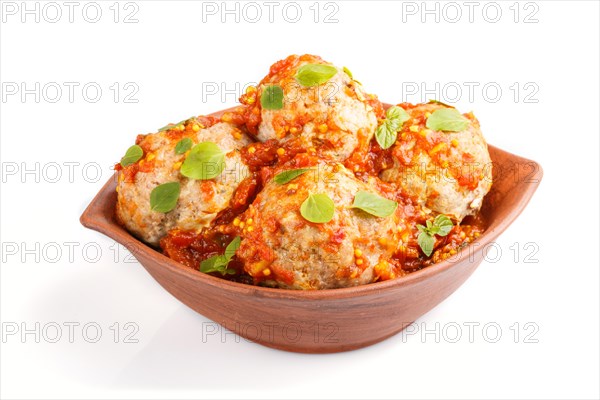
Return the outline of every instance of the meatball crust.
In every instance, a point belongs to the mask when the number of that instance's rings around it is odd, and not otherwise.
[[[311,170],[286,184],[278,184],[271,178],[245,213],[240,224],[244,227],[241,245],[236,255],[244,262],[246,272],[254,278],[255,282],[287,289],[325,289],[355,286],[373,282],[383,275],[394,276],[394,266],[388,262],[396,250],[399,239],[398,223],[401,213],[400,206],[390,217],[382,218],[373,216],[359,209],[351,208],[355,196],[358,191],[377,193],[376,186],[359,180],[341,164],[321,161],[310,164]],[[312,223],[303,218],[299,209],[309,194],[326,194],[335,203],[334,219],[326,223]]]
[[[472,113],[462,115],[468,119],[468,128],[459,132],[434,131],[426,128],[427,118],[437,110],[448,106],[438,103],[421,104],[414,106],[406,103],[401,105],[412,118],[404,124],[396,142],[391,149],[393,165],[380,173],[380,178],[385,181],[394,183],[405,193],[416,199],[418,204],[435,212],[445,214],[459,222],[466,216],[476,214],[481,207],[483,198],[488,192],[492,184],[492,172],[490,155],[478,121]]]
[[[329,156],[337,160],[345,160],[353,151],[366,150],[377,126],[377,111],[382,108],[375,96],[367,94],[359,83],[351,78],[343,69],[336,67],[337,73],[325,83],[311,87],[305,87],[298,83],[295,77],[300,68],[308,64],[333,65],[314,55],[293,55],[272,65],[269,73],[260,83],[257,89],[252,88],[239,100],[246,105],[246,123],[249,131],[256,135],[257,139],[263,142],[274,138],[282,142],[295,141],[298,147],[306,148],[319,147],[326,149]],[[284,92],[283,108],[275,110],[265,109],[260,105],[265,88],[270,85],[279,85]]]
[[[138,237],[151,245],[158,245],[160,239],[172,228],[196,230],[209,226],[219,212],[228,207],[231,198],[238,185],[249,173],[246,165],[242,162],[239,149],[252,141],[234,125],[215,121],[205,117],[191,119],[170,129],[138,137],[137,144],[143,149],[144,155],[139,161],[120,170],[117,187],[118,195],[116,215],[121,224]],[[224,170],[218,177],[208,180],[199,180],[189,179],[180,174],[179,170],[187,154],[176,154],[175,147],[180,140],[187,137],[191,138],[194,144],[207,141],[215,143],[226,153]],[[150,205],[150,194],[155,187],[168,182],[180,182],[180,194],[176,208],[167,213],[152,211]]]

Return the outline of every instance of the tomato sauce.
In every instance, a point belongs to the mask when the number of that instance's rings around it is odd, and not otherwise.
[[[191,268],[198,269],[202,261],[212,256],[224,253],[226,247],[241,231],[239,218],[249,207],[263,187],[274,175],[283,170],[315,166],[324,148],[313,148],[307,149],[294,138],[289,138],[284,143],[274,140],[252,143],[239,150],[243,161],[250,171],[250,175],[241,182],[234,193],[229,207],[221,211],[210,227],[200,232],[173,229],[159,243],[167,256]],[[424,225],[431,216],[423,212],[416,204],[415,200],[391,184],[375,179],[375,184],[382,195],[397,202],[402,209],[402,222],[399,249],[389,263],[389,268],[375,271],[380,280],[391,279],[413,272],[456,255],[460,249],[477,238],[484,231],[485,223],[480,216],[465,218],[460,225],[455,225],[446,237],[435,236],[434,250],[430,258],[424,255],[418,244],[419,231],[416,225]],[[451,150],[451,145],[442,133],[430,131],[427,135],[419,134],[425,127],[427,117],[423,113],[406,122],[399,134],[399,140],[414,140],[416,144],[412,148],[397,146],[383,150],[374,138],[370,141],[365,151],[355,153],[343,163],[360,179],[367,181],[393,165],[395,161],[410,167],[420,152],[427,152],[435,165],[443,165],[459,184],[472,190],[476,188],[481,178],[477,170],[467,171],[461,166],[445,165]],[[256,88],[250,88],[239,100],[245,105],[223,116],[223,120],[245,126],[251,134],[256,134],[261,120]],[[268,279],[257,274],[253,278],[244,271],[244,265],[235,256],[228,266],[237,272],[231,275],[213,274],[223,278],[251,284],[256,284]],[[121,170],[125,180],[133,181],[137,172],[152,167],[151,163],[136,163],[124,168],[118,164],[114,169]],[[273,65],[265,81],[275,77],[293,67],[299,60],[288,58]],[[251,265],[260,261],[269,262],[274,253],[262,243],[257,242]],[[275,264],[272,268],[273,276],[279,280],[291,284],[294,279],[289,270],[278,270]],[[295,127],[301,129],[304,121],[283,121],[273,123],[287,134]],[[336,251],[346,234],[341,230],[332,234],[331,243],[323,245]],[[368,99],[380,121],[385,118],[384,108],[376,98]],[[265,220],[261,225],[260,230],[274,232],[278,230],[278,222]],[[463,162],[473,161],[473,156],[464,152],[461,156]],[[185,131],[169,131],[168,135],[186,135],[187,127]],[[416,106],[406,103],[399,105],[408,110]],[[216,122],[209,118],[202,125],[209,126]],[[351,268],[340,272],[348,275],[354,272]],[[143,147],[143,135],[137,141]],[[367,238],[374,241],[380,238]]]
[[[210,230],[202,232],[175,229],[168,232],[166,236],[160,240],[160,245],[164,254],[178,262],[186,266],[194,269],[198,269],[202,261],[214,256],[223,254],[227,245],[232,241],[235,235],[225,234]],[[235,274],[230,275],[226,275],[229,279],[243,281],[244,277],[243,264],[234,256],[227,266],[235,270]],[[215,276],[222,277],[220,273],[210,273]]]
[[[233,225],[233,221],[247,209],[266,182],[281,170],[310,167],[318,163],[318,151],[310,153],[298,146],[292,141],[280,145],[275,139],[262,143],[252,143],[241,150],[242,159],[251,171],[251,175],[243,180],[234,193],[230,206],[219,214],[210,228],[200,232],[173,230],[159,243],[165,254],[191,268],[197,269],[202,261],[214,255],[223,254],[226,246],[240,231]],[[425,225],[429,216],[422,213],[411,198],[391,184],[377,180],[376,185],[378,189],[385,197],[395,200],[403,210],[404,228],[400,249],[390,261],[390,269],[381,273],[380,280],[398,277],[452,257],[465,245],[478,237],[484,230],[484,221],[479,217],[467,217],[461,225],[456,225],[446,237],[436,236],[435,249],[431,257],[426,257],[421,251],[418,244],[418,224]],[[393,164],[391,150],[384,150],[373,140],[366,155],[360,159],[352,158],[346,161],[345,166],[355,171],[358,178],[366,180],[370,176],[375,176]],[[259,276],[251,277],[244,270],[242,263],[234,257],[229,266],[237,271],[234,275],[222,275],[218,273],[213,275],[236,281],[255,284],[267,279]],[[291,283],[293,279],[289,271],[272,269],[275,277],[283,282]],[[267,260],[273,254],[269,248],[254,252],[260,258],[254,261]],[[344,231],[339,231],[332,236],[332,248],[338,249],[335,244],[343,239]],[[262,229],[277,231],[277,221],[272,222],[276,225],[269,228],[268,221],[264,221]],[[348,269],[347,274],[353,273]]]

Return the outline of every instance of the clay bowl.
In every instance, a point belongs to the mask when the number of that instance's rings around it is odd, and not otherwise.
[[[473,272],[482,261],[486,244],[493,242],[523,211],[539,184],[543,174],[540,166],[536,163],[501,150],[493,146],[488,146],[493,163],[494,183],[481,211],[488,225],[484,234],[479,237],[476,245],[468,246],[452,258],[399,279],[350,288],[315,291],[298,291],[257,287],[223,280],[188,268],[174,261],[136,239],[117,223],[114,217],[116,198],[116,175],[108,181],[81,216],[81,222],[84,226],[102,233],[127,247],[154,279],[176,298],[199,313],[243,337],[269,347],[295,352],[314,353],[326,353],[346,351],[361,348],[381,341],[399,332],[451,295]]]

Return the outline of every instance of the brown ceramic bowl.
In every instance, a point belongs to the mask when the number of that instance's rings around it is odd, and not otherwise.
[[[487,230],[478,239],[477,247],[468,246],[451,259],[397,279],[350,288],[309,291],[299,291],[261,287],[226,281],[183,266],[136,239],[116,222],[114,214],[116,199],[116,176],[108,181],[81,216],[81,223],[85,226],[103,233],[128,248],[154,279],[176,298],[199,313],[241,336],[266,346],[289,351],[311,353],[328,353],[358,349],[381,341],[399,332],[451,295],[473,272],[483,259],[485,245],[494,241],[521,213],[537,188],[542,177],[542,168],[536,163],[489,145],[493,166],[494,181],[491,191],[485,198],[481,212],[487,223]]]

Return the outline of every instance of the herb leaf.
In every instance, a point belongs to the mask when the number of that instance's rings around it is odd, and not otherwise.
[[[433,221],[429,220],[426,221],[426,226],[421,225],[417,225],[418,230],[420,231],[418,238],[418,243],[424,254],[428,257],[431,255],[435,242],[435,235],[441,236],[443,237],[448,235],[454,225],[450,218],[442,214],[438,214]]]
[[[404,123],[410,119],[410,115],[402,108],[398,106],[391,106],[386,112],[386,119],[396,131],[400,130]]]
[[[143,155],[143,151],[141,147],[138,145],[131,145],[133,146],[129,147],[125,154],[122,158],[120,162],[121,166],[126,167],[136,162],[140,159],[141,159]]]
[[[223,255],[216,255],[202,261],[200,265],[200,271],[205,273],[214,272],[222,272],[227,266],[228,262],[227,258]]]
[[[197,144],[193,147],[183,163],[180,170],[181,174],[191,179],[204,180],[212,179],[220,175],[224,168],[225,160],[225,154],[214,142],[203,142]]]
[[[333,218],[335,207],[333,200],[326,194],[310,194],[302,204],[300,208],[301,215],[310,222],[317,223],[327,223]]]
[[[302,168],[298,169],[294,169],[285,171],[283,171],[275,175],[274,180],[276,183],[282,185],[287,183],[291,181],[300,176],[308,171],[313,170],[310,168]]]
[[[427,118],[426,127],[432,130],[458,132],[465,130],[469,126],[469,121],[465,116],[461,115],[459,111],[454,108],[443,108],[435,111]]]
[[[389,124],[387,120],[377,127],[375,135],[378,143],[382,149],[387,149],[391,147],[395,143],[397,139],[397,131],[393,129],[393,127]]]
[[[354,80],[353,75],[350,70],[346,67],[344,66],[343,68],[343,72],[350,77],[350,79]]]
[[[193,118],[195,117],[189,117],[191,118],[187,118],[174,124],[171,123],[159,128],[158,132],[160,132],[172,129],[179,125],[184,123]]]
[[[150,198],[150,202],[151,210],[157,212],[166,213],[174,209],[177,203],[180,193],[180,182],[169,182],[157,186],[151,191]]]
[[[418,243],[420,247],[424,254],[428,257],[432,254],[435,241],[434,237],[425,232],[421,232],[418,236]]]
[[[202,261],[200,265],[200,271],[206,273],[215,272],[219,272],[223,275],[230,274],[235,274],[236,270],[231,268],[227,268],[229,263],[235,254],[241,243],[241,238],[238,236],[233,239],[227,246],[223,255],[216,255]]]
[[[299,68],[295,76],[296,81],[303,86],[308,87],[317,86],[327,82],[338,72],[337,68],[333,66],[320,64],[306,64]]]
[[[398,206],[397,202],[387,199],[376,194],[362,191],[359,191],[355,196],[352,208],[357,208],[375,216],[384,218],[392,215]]]
[[[353,78],[353,74],[351,72],[347,67],[343,67],[343,72],[353,81],[357,83],[363,85],[359,81]]]
[[[228,261],[229,260],[234,256],[236,251],[239,249],[241,242],[241,238],[237,235],[227,246],[224,254]]]
[[[434,219],[433,225],[438,228],[437,235],[442,236],[447,236],[448,234],[451,230],[454,225],[453,224],[451,220],[446,215],[440,214]]]
[[[437,228],[435,232],[431,231],[433,230],[433,223],[429,220],[427,220],[426,223],[426,229],[430,230],[428,231],[430,232],[437,233]]]
[[[283,101],[284,95],[282,87],[278,85],[269,85],[264,88],[261,95],[260,100],[262,108],[268,110],[278,110],[283,108]]]
[[[175,149],[176,154],[183,154],[187,151],[193,146],[193,142],[191,138],[187,137],[182,139],[176,144]]]
[[[438,104],[449,108],[453,108],[453,107],[449,105],[438,100],[432,99],[431,99],[427,102],[430,104]]]
[[[410,119],[410,115],[402,108],[397,106],[391,106],[386,112],[386,118],[381,125],[378,126],[375,134],[378,144],[384,149],[391,147],[396,141],[397,137],[397,133],[402,127],[404,123]]]

